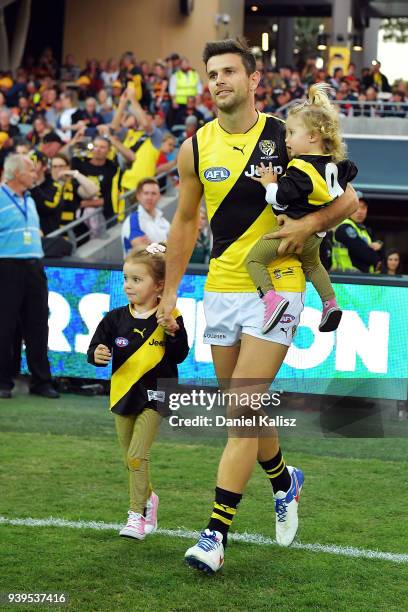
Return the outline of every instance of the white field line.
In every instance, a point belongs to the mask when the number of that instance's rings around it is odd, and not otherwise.
[[[393,553],[362,549],[353,547],[347,547],[332,545],[325,545],[317,543],[309,544],[298,542],[294,542],[290,548],[300,550],[304,550],[317,553],[325,553],[343,556],[353,558],[363,558],[373,560],[379,560],[388,561],[396,563],[408,563],[408,554],[398,553]],[[72,521],[51,517],[44,519],[25,518],[23,519],[16,518],[12,519],[0,516],[0,524],[7,525],[34,527],[53,527],[116,531],[123,527],[122,524],[98,522],[94,521]],[[275,540],[258,534],[242,533],[244,534],[232,533],[229,536],[229,540],[251,544],[266,546],[276,546]],[[195,531],[188,531],[180,528],[172,530],[159,528],[156,533],[165,536],[191,539],[195,539],[199,536],[199,532]]]

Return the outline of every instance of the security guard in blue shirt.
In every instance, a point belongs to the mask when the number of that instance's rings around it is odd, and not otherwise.
[[[38,215],[34,202],[27,190],[33,186],[36,178],[35,164],[28,156],[14,154],[7,157],[4,166],[4,183],[0,185],[0,285],[2,289],[2,297],[0,303],[1,324],[0,329],[0,399],[7,399],[11,397],[15,367],[14,354],[15,338],[20,326],[23,338],[25,342],[28,367],[32,375],[30,387],[30,393],[53,399],[60,396],[52,386],[50,367],[47,354],[48,336],[48,288],[42,261],[43,256]]]

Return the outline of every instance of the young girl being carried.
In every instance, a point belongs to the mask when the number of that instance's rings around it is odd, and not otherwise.
[[[159,394],[156,386],[159,379],[177,378],[177,364],[182,362],[187,356],[189,349],[182,317],[178,310],[173,310],[173,319],[165,329],[157,323],[156,313],[165,277],[165,248],[163,244],[152,243],[146,248],[133,251],[126,257],[124,264],[124,289],[130,304],[107,313],[98,326],[88,349],[88,361],[97,366],[106,366],[112,359],[112,373],[110,395],[110,408],[114,415],[117,434],[129,474],[130,506],[127,523],[120,531],[120,535],[141,540],[157,529],[157,513],[159,498],[152,489],[149,472],[150,450],[160,424],[161,417],[158,411]]]
[[[292,218],[297,219],[314,212],[322,206],[326,206],[343,193],[347,185],[357,175],[357,169],[353,162],[345,158],[346,148],[341,136],[338,114],[328,96],[329,86],[325,83],[311,85],[306,101],[291,108],[287,120],[286,143],[291,158],[286,171],[279,181],[272,164],[258,166],[259,177],[252,177],[266,188],[266,201],[272,205],[275,216],[283,213]],[[288,301],[274,291],[273,283],[267,267],[277,256],[280,239],[262,239],[251,250],[246,260],[247,269],[264,303],[265,308],[262,332],[266,333],[276,326],[288,305]],[[334,331],[338,327],[342,314],[337,304],[333,288],[328,274],[320,260],[319,249],[324,233],[311,236],[305,243],[303,250],[299,257],[306,276],[313,284],[323,303],[323,311],[319,330],[325,332]]]

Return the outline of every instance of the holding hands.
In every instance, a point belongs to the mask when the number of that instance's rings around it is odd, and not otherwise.
[[[177,295],[169,297],[162,297],[159,304],[158,310],[156,316],[158,323],[165,329],[165,333],[173,337],[175,336],[176,331],[178,331],[179,327],[175,319],[171,314],[176,305]]]

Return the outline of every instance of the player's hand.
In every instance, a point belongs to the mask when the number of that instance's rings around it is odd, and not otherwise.
[[[166,334],[172,337],[174,337],[176,332],[179,330],[179,326],[174,317],[170,316],[165,324],[162,324],[163,327]]]
[[[102,344],[99,344],[96,348],[94,352],[94,359],[96,364],[101,365],[107,365],[110,361],[112,357],[111,353],[108,347]]]
[[[268,166],[265,166],[262,161],[260,165],[261,166],[257,166],[257,170],[260,176],[252,176],[251,178],[256,181],[259,182],[266,188],[268,184],[273,183],[277,183],[278,178],[276,173],[274,171],[272,162],[269,162]]]
[[[177,297],[176,293],[173,295],[165,295],[161,298],[157,312],[156,317],[158,322],[165,330],[170,332],[170,335],[174,335],[175,331],[179,328],[172,314],[172,313],[176,305]],[[178,328],[174,330],[174,322]]]
[[[307,218],[314,215],[308,215],[300,219],[295,220],[285,215],[277,215],[277,221],[280,228],[278,231],[264,235],[263,239],[280,239],[281,241],[277,252],[279,256],[291,253],[301,254],[304,244],[308,237],[313,234],[314,230],[309,225]]]

